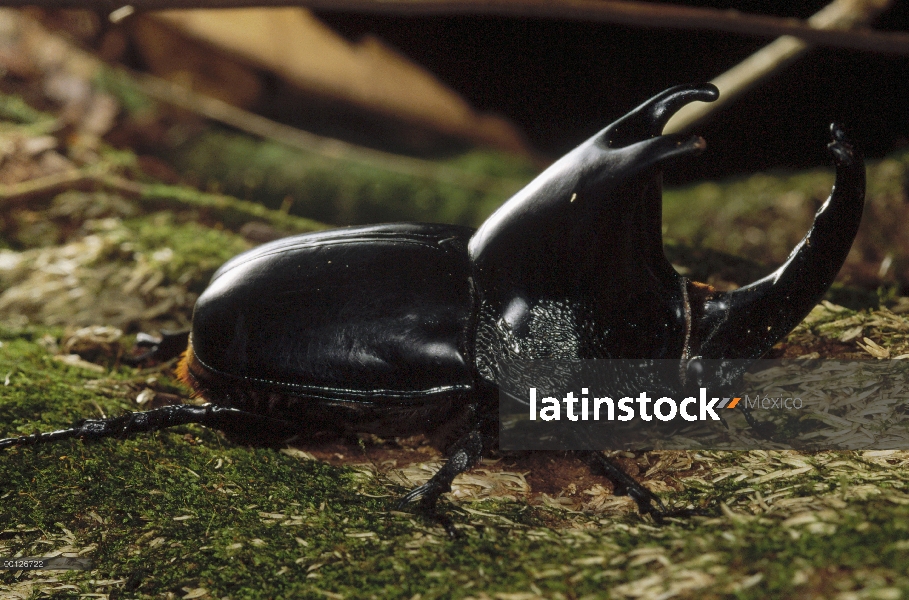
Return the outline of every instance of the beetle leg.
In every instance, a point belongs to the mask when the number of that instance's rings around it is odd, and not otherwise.
[[[614,495],[628,495],[634,500],[642,514],[653,514],[655,519],[659,520],[662,515],[669,511],[660,499],[624,471],[625,470],[600,451],[591,451],[588,456],[593,466],[600,469],[603,473],[614,485]]]
[[[400,508],[413,501],[420,499],[420,511],[427,516],[440,523],[451,537],[457,537],[457,532],[448,516],[438,511],[437,506],[438,500],[441,494],[451,491],[451,483],[456,476],[470,469],[479,462],[484,448],[483,437],[478,429],[473,429],[454,445],[446,462],[438,472],[426,483],[413,489],[399,501],[398,506]]]
[[[697,509],[668,509],[661,499],[625,472],[623,468],[599,451],[589,451],[588,455],[589,461],[595,468],[599,468],[608,479],[614,483],[614,495],[628,495],[635,501],[641,514],[650,514],[657,523],[662,523],[665,518],[707,514]]]
[[[110,437],[125,437],[131,434],[147,432],[185,424],[196,423],[215,429],[241,433],[282,429],[287,430],[288,438],[294,432],[286,422],[256,414],[210,404],[200,406],[192,405],[173,405],[142,412],[132,412],[118,417],[86,420],[69,429],[12,438],[0,439],[0,450],[13,447],[48,443],[66,439],[77,438],[84,440],[92,440]]]

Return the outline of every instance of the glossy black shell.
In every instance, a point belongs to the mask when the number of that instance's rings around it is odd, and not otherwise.
[[[332,399],[413,398],[448,395],[473,389],[473,370],[469,365],[471,298],[467,243],[474,230],[460,226],[419,224],[392,224],[351,228],[294,236],[269,243],[233,258],[218,270],[195,307],[191,342],[196,359],[211,372],[308,397]]]

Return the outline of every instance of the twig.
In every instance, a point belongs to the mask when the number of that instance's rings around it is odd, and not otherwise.
[[[902,33],[880,32],[868,29],[838,32],[820,30],[813,23],[789,18],[741,13],[737,11],[679,6],[668,4],[619,0],[134,0],[129,3],[134,12],[168,9],[264,7],[269,6],[304,6],[316,10],[411,15],[479,14],[604,22],[643,27],[720,31],[746,35],[773,37],[784,35],[794,36],[812,44],[885,53],[909,54],[909,35]],[[52,8],[68,7],[89,9],[110,14],[123,8],[125,1],[103,0],[14,0],[6,5],[18,6],[31,5]],[[119,19],[122,11],[115,14]]]
[[[12,207],[23,205],[34,199],[56,194],[67,190],[80,188],[86,183],[91,181],[90,177],[82,171],[71,170],[24,181],[14,184],[0,184],[0,209],[8,209]]]
[[[812,47],[805,42],[792,36],[782,36],[711,81],[720,89],[720,98],[712,103],[692,103],[679,110],[665,126],[664,133],[681,132],[712,115],[731,103],[741,94],[792,63]],[[890,5],[888,0],[836,0],[809,18],[808,22],[815,27],[833,29],[838,36],[843,32],[838,29],[871,20]]]
[[[343,159],[366,164],[391,172],[453,184],[459,187],[485,192],[500,190],[506,197],[522,187],[527,181],[485,176],[442,165],[436,162],[403,156],[371,149],[335,139],[320,136],[279,123],[214,98],[208,97],[174,83],[148,75],[121,71],[124,76],[136,83],[143,92],[153,99],[185,109],[207,118],[230,126],[253,135],[278,142],[287,146],[336,160]]]

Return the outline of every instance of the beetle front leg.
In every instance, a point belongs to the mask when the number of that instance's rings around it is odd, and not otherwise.
[[[479,462],[484,449],[483,437],[478,428],[473,430],[456,442],[451,450],[447,461],[437,473],[426,483],[413,489],[402,498],[398,504],[399,508],[418,499],[420,500],[419,510],[428,517],[440,523],[451,537],[457,537],[457,531],[448,516],[438,511],[437,504],[441,494],[450,492],[453,479],[458,475],[469,470]]]

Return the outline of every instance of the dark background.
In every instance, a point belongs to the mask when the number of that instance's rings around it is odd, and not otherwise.
[[[321,12],[317,15],[351,41],[371,33],[427,68],[481,110],[502,114],[521,126],[531,144],[548,157],[557,157],[640,102],[671,85],[712,79],[773,40],[705,31],[659,30],[572,21],[463,16],[441,17],[407,17]],[[830,164],[825,148],[828,124],[833,120],[843,123],[870,157],[880,157],[909,145],[909,57],[829,48],[818,48],[747,94],[708,123],[699,125],[693,131],[707,138],[708,150],[696,160],[677,165],[666,174],[669,184],[776,168],[800,168]],[[677,2],[683,4],[806,19],[828,2],[814,0],[793,6],[788,2]],[[872,25],[879,30],[909,30],[909,2],[898,2]]]

